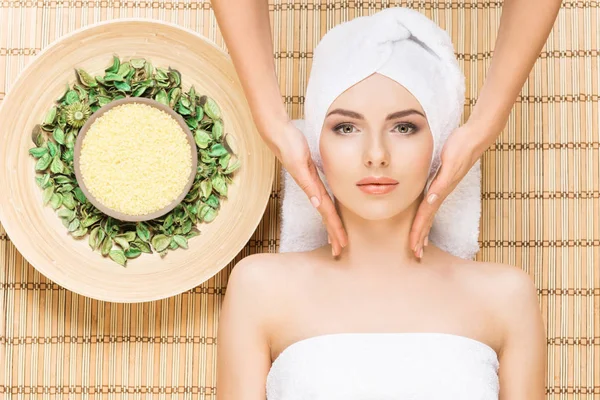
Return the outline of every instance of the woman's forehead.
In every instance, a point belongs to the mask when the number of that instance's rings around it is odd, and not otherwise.
[[[399,111],[403,109],[414,109],[424,114],[424,111],[420,103],[414,95],[402,85],[386,76],[375,73],[347,89],[333,101],[329,108],[328,113],[332,110],[338,108],[353,110],[361,110],[362,113],[376,115]]]

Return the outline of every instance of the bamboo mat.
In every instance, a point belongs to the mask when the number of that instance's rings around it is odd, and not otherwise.
[[[480,260],[510,263],[526,270],[535,280],[548,332],[548,399],[600,399],[600,144],[598,99],[600,92],[600,3],[596,1],[565,1],[551,36],[517,102],[503,135],[483,157],[483,206]],[[152,303],[125,305],[94,301],[65,290],[37,273],[15,249],[0,226],[0,394],[7,399],[101,398],[116,399],[166,398],[215,399],[215,341],[218,315],[229,272],[236,261],[252,253],[277,251],[278,197],[280,182],[276,179],[267,211],[255,234],[231,265],[205,284],[179,296]],[[301,117],[304,93],[314,45],[326,30],[340,22],[391,5],[409,6],[422,11],[451,33],[468,82],[465,115],[470,113],[490,61],[503,2],[485,1],[297,1],[272,1],[270,7],[274,36],[274,56],[285,102],[292,117]],[[124,17],[158,18],[190,28],[224,46],[208,1],[119,1],[1,0],[0,5],[0,102],[21,70],[48,44],[78,27],[103,20]]]

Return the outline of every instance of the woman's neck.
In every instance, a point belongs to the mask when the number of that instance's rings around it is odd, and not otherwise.
[[[343,249],[339,259],[357,268],[379,266],[383,267],[390,266],[403,266],[416,265],[419,261],[415,258],[414,253],[409,246],[409,235],[419,202],[415,202],[415,204],[403,212],[391,218],[382,220],[366,220],[345,208],[340,207],[340,212],[348,237],[348,246]]]

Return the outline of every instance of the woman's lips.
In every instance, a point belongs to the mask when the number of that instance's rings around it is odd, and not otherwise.
[[[357,186],[364,192],[370,194],[385,194],[390,192],[394,190],[399,183],[394,179],[386,177],[376,177],[372,176],[372,177],[365,178],[357,182]]]

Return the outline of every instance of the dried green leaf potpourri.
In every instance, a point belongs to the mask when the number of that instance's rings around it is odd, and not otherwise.
[[[35,146],[28,151],[36,160],[36,182],[43,192],[43,205],[49,205],[54,209],[71,235],[78,240],[87,236],[91,248],[121,265],[126,266],[128,260],[146,253],[158,252],[163,257],[171,250],[188,248],[188,240],[200,233],[196,226],[200,222],[208,223],[214,220],[219,212],[221,199],[226,198],[233,174],[240,166],[239,160],[226,142],[228,138],[224,131],[220,108],[214,100],[204,95],[198,95],[193,86],[185,93],[182,88],[180,72],[173,69],[155,68],[149,60],[138,58],[124,62],[114,55],[112,65],[105,70],[104,76],[93,76],[81,69],[76,69],[77,83],[67,87],[65,93],[47,113],[43,122],[34,128],[32,138]],[[149,221],[136,223],[117,220],[102,213],[87,200],[77,183],[73,167],[74,146],[79,131],[93,112],[112,101],[127,97],[140,97],[151,98],[170,107],[182,116],[194,134],[198,156],[198,168],[192,188],[182,202],[174,209],[162,217]]]

